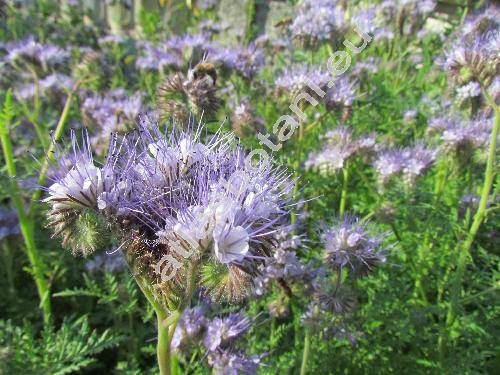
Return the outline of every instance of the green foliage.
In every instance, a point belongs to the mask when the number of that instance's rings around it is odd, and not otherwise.
[[[95,356],[107,349],[114,347],[122,340],[109,330],[99,333],[91,329],[86,315],[74,320],[66,319],[57,330],[50,326],[45,328],[38,337],[35,328],[26,322],[22,327],[13,325],[10,321],[0,321],[0,348],[1,364],[0,370],[5,374],[13,374],[17,373],[30,374],[46,373],[59,375],[73,373],[88,368],[96,368],[97,361]]]

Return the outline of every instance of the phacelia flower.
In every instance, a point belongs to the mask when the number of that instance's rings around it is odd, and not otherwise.
[[[293,66],[284,70],[284,71],[275,81],[275,86],[278,93],[285,93],[294,98],[299,92],[308,92],[312,91],[310,88],[311,83],[319,87],[324,89],[332,77],[328,72],[318,67],[310,67],[302,65],[297,66]]]
[[[216,318],[209,323],[204,341],[204,344],[207,349],[212,352],[216,351],[218,349],[225,349],[237,338],[245,333],[250,329],[251,323],[250,319],[239,313],[232,313],[223,318]]]
[[[293,37],[305,43],[313,44],[319,41],[330,41],[335,38],[339,39],[345,32],[348,26],[345,20],[345,13],[335,1],[325,0],[305,0],[299,6],[297,15],[290,26],[290,30]]]
[[[248,98],[243,98],[239,104],[235,108],[232,114],[231,118],[231,122],[232,128],[236,135],[241,138],[245,138],[255,134],[258,131],[264,132],[264,122],[262,118],[256,116],[254,112],[253,108]]]
[[[324,232],[323,237],[323,241],[325,248],[325,261],[332,267],[336,269],[347,267],[353,271],[362,275],[369,273],[373,270],[378,263],[385,261],[385,251],[382,245],[384,239],[384,235],[371,233],[366,223],[360,222],[357,218],[350,216],[346,216]]]
[[[326,133],[323,137],[325,143],[321,151],[310,154],[308,159],[305,163],[305,167],[318,170],[322,173],[333,173],[344,168],[347,160],[354,156],[369,152],[375,148],[376,144],[374,134],[366,136],[362,136],[356,139],[351,129],[344,127],[340,127]]]
[[[69,244],[72,248],[74,253],[80,252],[86,255],[96,250],[108,236],[104,235],[110,232],[99,233],[107,225],[95,214],[98,209],[98,199],[101,194],[108,189],[113,177],[106,170],[95,165],[91,151],[87,132],[83,133],[82,146],[78,144],[75,132],[71,132],[71,152],[65,153],[61,146],[56,153],[52,185],[45,189],[49,195],[43,200],[52,206],[48,214],[49,226],[54,229],[54,236],[63,236],[63,245]]]
[[[433,164],[437,155],[436,150],[426,148],[420,143],[413,147],[397,148],[380,152],[374,165],[379,177],[379,181],[381,185],[386,184],[393,176],[403,175],[404,182],[411,186],[418,177],[422,176]]]
[[[351,81],[348,77],[342,76],[335,80],[335,84],[330,88],[328,90],[325,99],[326,106],[328,110],[337,109],[343,111],[342,120],[344,123],[349,118],[353,103],[360,96],[357,92],[359,87],[359,83],[355,81]]]
[[[209,354],[209,363],[213,368],[214,374],[221,375],[235,375],[242,374],[255,375],[260,366],[263,355],[257,355],[249,356],[240,351],[235,352],[228,350],[224,350]]]
[[[293,186],[287,173],[263,162],[255,166],[245,162],[245,156],[231,135],[218,132],[210,137],[204,133],[202,127],[183,130],[176,126],[168,133],[163,133],[147,118],[143,118],[139,131],[128,133],[121,138],[111,137],[110,146],[105,164],[101,167],[95,164],[85,136],[82,149],[73,141],[73,153],[56,157],[58,173],[45,201],[53,206],[48,219],[57,232],[64,235],[66,243],[71,238],[79,239],[71,246],[86,253],[97,249],[96,237],[89,235],[100,230],[118,241],[126,259],[137,278],[149,281],[144,287],[151,288],[169,306],[182,306],[189,301],[194,290],[200,287],[215,300],[238,300],[248,295],[261,266],[274,252],[273,234],[283,226],[288,213],[287,207]],[[82,242],[82,235],[91,239]]]
[[[0,205],[0,242],[7,238],[11,236],[15,236],[21,234],[20,228],[18,222],[17,214],[15,210]]]
[[[481,95],[481,88],[479,83],[474,81],[472,81],[467,84],[456,89],[457,96],[457,100],[462,101],[466,100],[467,99],[477,97]]]
[[[166,45],[157,46],[149,42],[140,42],[140,56],[136,60],[136,66],[139,70],[146,71],[150,70],[155,71],[163,71],[166,67],[180,68],[183,64],[182,57],[177,53],[175,53],[167,48]]]
[[[34,37],[30,36],[23,40],[9,43],[4,47],[7,51],[6,61],[16,64],[22,62],[32,64],[45,69],[52,66],[63,63],[65,61],[69,58],[69,52],[55,45],[49,44],[42,44],[35,41]]]
[[[139,115],[144,111],[143,100],[143,95],[140,91],[130,95],[122,87],[105,93],[101,95],[97,94],[86,97],[83,102],[82,106],[83,118],[86,126],[95,131],[90,141],[95,152],[102,155],[105,151],[110,139],[111,133],[122,134],[130,130],[134,127]]]
[[[253,79],[259,72],[265,64],[265,58],[263,50],[255,44],[250,44],[247,46],[239,46],[235,48],[224,48],[213,46],[209,53],[209,59],[221,65],[229,70],[233,70],[244,78],[247,79]]]
[[[185,123],[191,114],[208,119],[212,119],[215,115],[220,106],[221,102],[217,95],[216,81],[217,75],[214,67],[210,63],[202,62],[188,72],[188,78],[181,73],[176,73],[167,77],[160,85],[157,92],[158,109],[161,118],[166,120],[173,118]]]
[[[186,351],[193,346],[198,344],[206,330],[208,320],[205,316],[203,307],[197,306],[197,307],[186,309],[183,314],[174,333],[171,344],[172,348],[181,351]]]

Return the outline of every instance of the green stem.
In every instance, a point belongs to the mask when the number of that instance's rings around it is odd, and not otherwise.
[[[157,353],[158,364],[160,371],[160,375],[171,375],[171,343],[176,327],[181,315],[179,311],[174,311],[168,318],[163,311],[157,311],[157,324],[158,330]]]
[[[33,270],[33,274],[38,293],[40,300],[40,305],[42,309],[44,322],[49,323],[51,312],[50,291],[43,273],[44,265],[41,257],[36,247],[35,241],[34,224],[32,218],[26,213],[20,189],[16,177],[16,172],[12,150],[12,145],[9,135],[9,131],[11,119],[7,114],[0,119],[0,137],[5,161],[10,179],[10,192],[12,202],[17,212],[20,228],[25,242],[26,252]],[[7,95],[6,103],[12,100],[10,90]]]
[[[310,351],[310,343],[311,339],[310,335],[310,331],[307,327],[305,330],[304,344],[302,360],[300,375],[305,375],[307,371],[307,364]]]
[[[339,213],[340,217],[344,217],[348,193],[349,175],[349,166],[347,162],[345,166],[342,170],[343,174],[343,183],[342,187],[340,204]]]
[[[302,146],[304,135],[304,124],[300,124],[299,129],[297,136],[297,145],[294,169],[295,169],[295,177],[293,193],[294,202],[296,202],[298,198],[299,184],[300,169],[300,165],[302,153]],[[295,223],[297,218],[297,213],[295,209],[291,215],[291,224]]]
[[[41,186],[43,185],[46,179],[46,175],[49,167],[49,161],[53,159],[53,154],[55,146],[55,142],[59,140],[65,128],[69,115],[69,111],[71,107],[73,97],[76,92],[82,81],[78,81],[73,87],[68,96],[64,107],[55,130],[52,137],[52,141],[49,146],[46,153],[47,157],[44,162],[40,171],[38,181],[38,185]],[[36,189],[32,196],[32,198],[28,212],[31,213],[33,203],[39,200],[41,193],[41,189]]]
[[[458,314],[458,307],[461,291],[462,281],[472,245],[480,227],[485,217],[487,203],[494,179],[495,175],[496,153],[497,139],[500,126],[500,113],[499,109],[489,96],[487,92],[483,90],[485,97],[495,112],[494,124],[490,138],[490,142],[484,180],[480,202],[472,224],[464,242],[458,245],[459,254],[455,276],[452,283],[450,294],[451,302],[449,305],[446,317],[445,328],[438,342],[440,356],[442,366],[446,348],[446,344],[450,333],[450,329],[454,323]]]

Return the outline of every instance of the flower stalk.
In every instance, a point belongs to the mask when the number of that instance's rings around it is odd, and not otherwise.
[[[12,94],[9,90],[5,103],[4,112],[0,118],[0,138],[5,162],[10,180],[10,190],[12,202],[17,212],[19,224],[26,248],[26,252],[33,270],[33,274],[38,293],[43,314],[44,323],[50,322],[51,310],[50,293],[48,284],[43,273],[44,265],[35,243],[34,223],[32,217],[26,213],[23,201],[20,188],[16,179],[16,171],[9,131],[12,118],[11,119],[10,109],[12,105]]]
[[[305,332],[304,343],[302,362],[301,366],[300,375],[305,375],[307,372],[307,364],[309,356],[310,350],[310,343],[311,339],[310,334],[310,329],[306,328]]]
[[[495,113],[494,123],[490,138],[486,168],[482,192],[478,208],[465,240],[457,246],[459,251],[456,271],[453,279],[450,293],[451,299],[447,312],[444,330],[438,341],[438,346],[442,364],[446,351],[446,346],[451,332],[451,328],[456,320],[458,313],[462,282],[464,275],[471,248],[479,229],[485,218],[487,212],[486,207],[495,176],[496,160],[496,151],[497,141],[500,125],[500,110],[496,104],[491,98],[486,90],[483,87],[483,93],[488,103],[493,109]]]
[[[343,183],[342,187],[340,205],[339,209],[339,213],[340,217],[344,217],[347,200],[348,195],[349,173],[349,167],[347,161],[345,166],[342,170],[343,174]]]

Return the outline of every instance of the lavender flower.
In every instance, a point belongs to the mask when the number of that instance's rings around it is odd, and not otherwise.
[[[186,351],[191,347],[200,341],[206,329],[208,321],[204,314],[204,309],[198,306],[190,309],[186,309],[183,314],[174,333],[171,344],[172,348],[181,351]]]
[[[361,223],[357,218],[347,215],[345,218],[340,220],[334,225],[325,231],[323,235],[323,241],[325,248],[325,259],[328,264],[335,269],[340,269],[347,266],[355,272],[364,275],[372,271],[377,264],[385,261],[385,251],[382,246],[384,235],[370,233],[366,223]]]
[[[207,329],[207,333],[203,343],[206,348],[212,353],[218,349],[226,349],[234,340],[248,331],[251,325],[251,321],[241,313],[232,313],[223,318],[216,318],[210,322]]]
[[[45,68],[63,63],[65,61],[69,58],[69,52],[57,46],[50,44],[41,44],[35,41],[34,36],[30,36],[23,40],[9,43],[4,48],[9,52],[5,58],[7,61],[15,64],[22,61],[23,62],[37,65]]]
[[[417,178],[423,175],[433,164],[436,158],[436,151],[432,149],[426,149],[422,143],[419,143],[412,147],[398,148],[381,152],[374,164],[376,170],[379,176],[379,181],[381,185],[385,184],[393,177],[402,174],[405,182],[411,186]]]
[[[11,236],[21,235],[21,233],[18,221],[16,210],[1,206],[0,209],[0,242]]]
[[[326,71],[319,67],[310,67],[302,65],[296,66],[286,69],[275,81],[275,86],[278,93],[286,93],[293,97],[294,97],[299,93],[305,90],[311,91],[308,87],[310,82],[321,88],[325,88],[327,84],[331,79],[331,75]]]
[[[302,41],[310,43],[315,43],[319,41],[331,40],[344,34],[347,28],[344,11],[339,7],[335,1],[323,0],[304,0],[298,8],[298,13],[289,27],[293,37]]]
[[[172,53],[165,45],[161,46],[157,46],[149,42],[142,42],[140,45],[140,56],[136,60],[136,67],[140,70],[146,71],[150,70],[155,71],[163,71],[167,67],[180,68],[183,64],[181,56],[178,54]]]
[[[139,92],[129,95],[124,89],[119,88],[100,95],[92,95],[85,98],[82,105],[82,109],[84,120],[87,126],[95,130],[95,133],[91,139],[91,143],[95,151],[99,154],[103,154],[107,146],[112,132],[121,134],[131,129],[135,123],[140,113],[144,111],[144,107],[142,103],[143,98],[143,94]]]
[[[323,137],[325,144],[320,152],[310,154],[308,159],[305,163],[305,167],[319,170],[322,173],[333,173],[344,168],[348,159],[354,156],[369,152],[375,148],[376,144],[374,134],[355,139],[352,130],[346,127],[340,127],[326,133]]]
[[[121,240],[125,256],[133,271],[150,281],[153,287],[173,304],[179,301],[187,303],[195,287],[201,287],[216,300],[224,298],[230,301],[240,299],[247,295],[260,266],[273,252],[272,234],[282,226],[288,200],[293,186],[285,173],[265,164],[255,167],[245,164],[243,151],[235,146],[232,136],[218,133],[201,144],[202,128],[182,130],[175,128],[168,134],[164,134],[153,124],[144,119],[139,132],[127,134],[121,139],[112,138],[108,157],[103,168],[95,166],[85,137],[83,150],[74,141],[71,168],[60,161],[57,167],[60,171],[45,200],[53,206],[49,216],[52,226],[66,238],[89,237],[81,245],[72,244],[85,253],[95,250],[94,235],[99,229],[107,233],[111,232]],[[185,286],[188,274],[192,284]],[[93,227],[89,234],[88,227],[91,223]]]
[[[264,355],[259,355],[249,356],[241,352],[232,352],[228,350],[218,351],[209,355],[209,363],[213,368],[216,375],[230,375],[247,374],[251,375],[256,374],[261,362],[261,360]]]

